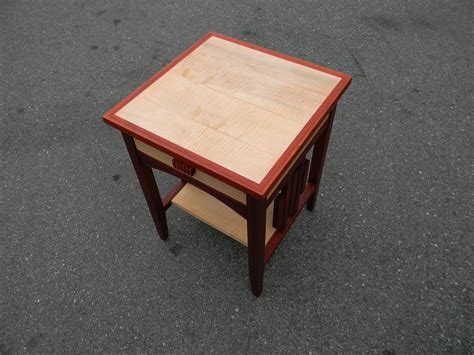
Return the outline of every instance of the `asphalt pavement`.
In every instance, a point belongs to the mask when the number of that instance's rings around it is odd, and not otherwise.
[[[1,174],[0,265],[0,353],[280,353],[363,352],[390,354],[413,353],[473,353],[473,198],[474,4],[473,0],[395,1],[81,1],[0,1],[0,114]],[[250,295],[245,247],[173,207],[168,212],[170,238],[165,243],[158,238],[120,134],[102,122],[102,114],[208,31],[219,32],[347,73],[354,79],[338,107],[316,210],[303,212],[266,267],[263,295],[258,299]],[[157,172],[160,189],[173,187],[174,179]]]

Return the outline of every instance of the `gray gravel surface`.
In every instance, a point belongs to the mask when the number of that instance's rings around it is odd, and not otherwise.
[[[473,353],[473,123],[474,1],[175,1],[0,1],[1,127],[0,353],[137,353],[259,353],[374,352],[383,354],[422,352]],[[101,114],[208,31],[217,31],[354,75],[354,81],[339,105],[316,211],[304,211],[266,268],[263,297],[254,299],[249,290],[246,250],[237,243],[173,207],[168,213],[171,237],[166,243],[158,239],[119,132],[101,122]],[[157,172],[162,190],[172,187],[173,179]]]

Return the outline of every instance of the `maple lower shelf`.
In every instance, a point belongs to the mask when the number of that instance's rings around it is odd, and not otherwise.
[[[237,213],[223,203],[207,193],[191,184],[188,183],[180,190],[172,200],[172,204],[230,237],[247,246],[247,221]],[[272,226],[273,214],[273,203],[267,208],[266,227],[266,234],[265,238],[266,244],[277,230]]]

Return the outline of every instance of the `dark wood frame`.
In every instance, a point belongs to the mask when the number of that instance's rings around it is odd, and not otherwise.
[[[301,154],[293,163],[279,183],[274,192],[266,198],[258,198],[248,193],[245,204],[197,180],[192,176],[173,166],[168,165],[136,149],[134,138],[123,132],[123,137],[157,230],[161,239],[166,240],[168,236],[168,231],[165,211],[171,206],[171,201],[187,183],[193,184],[225,204],[247,220],[248,259],[249,271],[252,293],[258,297],[262,293],[264,267],[293,224],[302,208],[306,205],[308,210],[313,210],[320,182],[330,135],[335,114],[336,106],[334,105],[322,127],[312,138],[306,148],[302,150]],[[152,172],[152,168],[159,169],[181,179],[162,200]],[[274,215],[273,224],[276,230],[269,241],[265,245],[266,209],[274,201]],[[312,154],[311,163],[306,159],[306,155],[312,147]]]

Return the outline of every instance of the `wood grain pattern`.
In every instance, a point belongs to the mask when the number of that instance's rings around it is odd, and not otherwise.
[[[183,210],[241,243],[246,246],[248,245],[247,238],[247,224],[246,220],[221,202],[198,188],[190,184],[186,184],[177,195],[173,198],[172,203]],[[265,240],[268,242],[276,230],[272,225],[273,215],[273,202],[267,209]]]
[[[116,115],[244,177],[257,183],[261,182],[311,117],[342,78],[212,36],[203,43],[166,73],[118,111]]]

